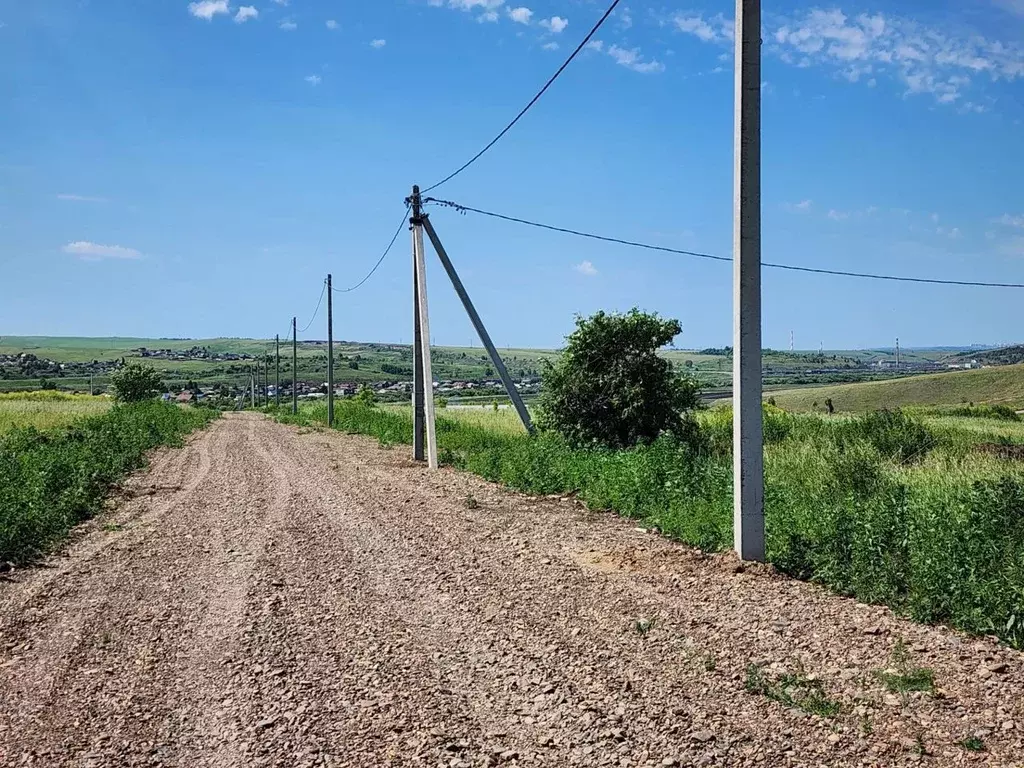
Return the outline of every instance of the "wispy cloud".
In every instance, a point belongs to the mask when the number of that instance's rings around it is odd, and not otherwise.
[[[548,19],[541,19],[539,22],[540,26],[544,28],[553,34],[559,34],[566,29],[569,24],[568,20],[559,16],[553,16]]]
[[[95,203],[105,203],[109,201],[106,198],[94,196],[87,196],[83,195],[62,193],[56,195],[56,199],[64,201],[82,202]]]
[[[559,43],[552,41],[546,43],[541,47],[545,50],[552,51],[559,49]]]
[[[607,45],[601,40],[592,40],[587,44],[586,48],[593,51],[606,54],[612,58],[620,65],[640,73],[646,74],[663,72],[665,68],[663,64],[656,60],[645,60],[638,48],[628,49],[621,47],[617,44]]]
[[[279,28],[284,31],[293,31],[297,29],[297,23],[290,19],[286,19],[279,24]]]
[[[93,261],[105,259],[142,259],[142,254],[135,249],[116,245],[103,245],[85,241],[75,241],[63,246],[62,250],[66,253],[74,255],[84,260]]]
[[[280,6],[285,6],[289,5],[289,0],[273,0],[274,3]]]
[[[337,21],[333,19],[330,19],[325,22],[326,26],[329,30],[337,30],[340,26]]]
[[[521,24],[528,25],[534,12],[527,7],[521,6],[522,7],[511,8],[507,10],[508,17],[513,21]]]
[[[805,213],[811,210],[813,204],[811,199],[806,199],[796,203],[784,203],[783,208],[789,212],[800,213]]]
[[[243,23],[251,19],[257,18],[259,14],[258,10],[253,6],[241,6],[236,13],[233,20],[237,23]]]
[[[314,75],[309,75],[304,78],[304,81],[314,86],[319,85],[322,81],[321,77],[317,75],[313,74]]]
[[[1024,80],[1024,46],[1020,42],[989,39],[974,33],[964,35],[925,25],[907,17],[881,13],[848,15],[838,8],[813,8],[790,15],[772,15],[765,19],[765,51],[794,66],[824,68],[840,79],[873,87],[884,77],[896,84],[903,95],[928,94],[939,104],[954,105],[962,112],[984,112],[987,108],[985,98],[968,99],[968,92],[983,89],[986,82]],[[673,20],[676,28],[705,42],[726,45],[733,37],[732,22],[720,15],[708,18],[698,14],[677,14]]]
[[[850,217],[850,213],[841,211],[834,209],[830,209],[827,214],[827,218],[831,220],[838,221],[846,220]]]
[[[195,17],[208,21],[212,20],[215,15],[229,13],[229,5],[228,0],[202,0],[190,3],[188,7],[189,13]]]
[[[586,276],[597,276],[598,271],[590,260],[585,260],[574,266],[574,270]]]
[[[375,39],[370,42],[370,46],[375,49],[380,49],[386,46],[386,39]]]
[[[1008,213],[994,220],[995,223],[1005,226],[1024,229],[1024,214],[1018,215],[1012,215]]]

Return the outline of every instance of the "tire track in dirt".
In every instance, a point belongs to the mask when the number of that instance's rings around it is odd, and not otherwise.
[[[89,526],[62,566],[63,580],[44,570],[20,574],[25,583],[0,587],[0,630],[18,626],[21,636],[0,671],[0,765],[329,766],[682,766],[961,765],[1014,766],[1024,751],[1024,664],[1020,654],[983,640],[909,622],[756,569],[737,569],[727,556],[708,557],[637,530],[628,521],[583,510],[570,501],[528,498],[450,470],[432,473],[405,459],[405,449],[384,450],[365,438],[329,433],[301,433],[252,414],[231,415],[132,481],[134,487],[182,487],[128,500],[112,514],[137,523],[114,535]],[[743,690],[746,666],[752,659],[781,664],[795,657],[845,708],[834,718],[812,716]],[[887,697],[875,676],[898,637],[905,637],[913,661],[934,668],[940,693]],[[956,741],[975,730],[984,733],[985,753],[966,753]],[[641,617],[657,622],[638,630]]]

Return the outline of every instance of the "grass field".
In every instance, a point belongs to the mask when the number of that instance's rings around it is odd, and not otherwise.
[[[50,391],[37,391],[33,392],[0,394],[0,435],[15,427],[30,426],[43,430],[66,426],[84,417],[103,413],[111,407],[111,399],[106,397],[93,397],[86,395],[72,395]]]
[[[1024,364],[924,375],[886,381],[774,391],[770,394],[781,408],[793,411],[808,411],[823,408],[825,399],[831,398],[837,411],[848,412],[865,412],[877,409],[910,406],[950,405],[964,403],[986,403],[1007,405],[1016,408],[1024,408]]]
[[[883,603],[920,621],[943,623],[980,634],[995,634],[1017,647],[1024,647],[1024,462],[998,458],[979,449],[979,443],[1024,443],[1024,426],[1011,411],[1004,419],[890,412],[830,417],[765,408],[765,505],[768,560],[783,572],[866,602]],[[527,436],[508,409],[439,409],[437,431],[441,462],[530,494],[574,493],[593,510],[612,510],[704,550],[723,550],[732,545],[732,413],[724,407],[699,413],[701,441],[695,448],[664,437],[653,444],[623,451],[573,449],[554,435]],[[368,407],[342,400],[336,410],[336,428],[374,436],[386,445],[411,443],[412,429],[409,407]],[[297,418],[282,412],[277,418],[294,423],[324,423],[324,404],[304,406]]]

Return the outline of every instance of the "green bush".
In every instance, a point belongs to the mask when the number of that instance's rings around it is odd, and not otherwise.
[[[115,397],[118,401],[127,403],[144,401],[152,398],[164,388],[159,376],[153,368],[134,361],[122,366],[112,373],[110,380]]]
[[[205,409],[183,409],[167,403],[150,401],[117,406],[102,415],[85,418],[70,427],[45,432],[30,428],[15,429],[0,438],[0,559],[19,563],[31,560],[44,552],[73,526],[96,512],[107,489],[130,471],[142,465],[146,451],[157,446],[179,443],[183,436],[207,423],[217,414]]]
[[[681,438],[696,438],[696,427],[686,414],[699,406],[698,390],[694,381],[676,374],[671,363],[656,353],[682,331],[679,322],[634,310],[622,315],[599,312],[589,318],[576,318],[576,329],[567,339],[567,346],[555,364],[545,363],[538,427],[558,434],[576,447],[595,446],[621,448],[650,443],[667,431]]]

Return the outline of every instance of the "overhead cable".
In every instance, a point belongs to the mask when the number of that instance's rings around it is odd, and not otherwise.
[[[501,140],[534,105],[590,41],[618,5],[621,0],[614,0],[599,20],[572,53],[546,83],[509,124],[492,140],[466,163],[438,182],[426,188],[423,193],[430,192],[451,180],[469,167]]]
[[[357,283],[350,287],[341,289],[332,287],[332,290],[337,293],[347,293],[356,290],[368,281],[377,270],[387,256],[394,245],[406,222],[406,218],[408,214],[410,206],[407,205],[397,228],[387,247],[368,274]]]
[[[655,245],[545,224],[520,218],[475,208],[450,201],[439,200],[435,198],[424,198],[424,204],[433,203],[452,208],[461,212],[470,212],[510,222],[595,240],[619,244],[648,250],[665,252],[716,261],[732,262],[732,258],[728,257]],[[1024,284],[915,277],[858,272],[762,262],[761,266],[768,268],[799,272],[876,280],[944,285],[1001,288],[1024,289]]]
[[[308,324],[297,332],[300,333],[304,333],[313,323],[317,316],[325,294],[326,292],[326,280],[324,280],[322,290],[315,309]]]

